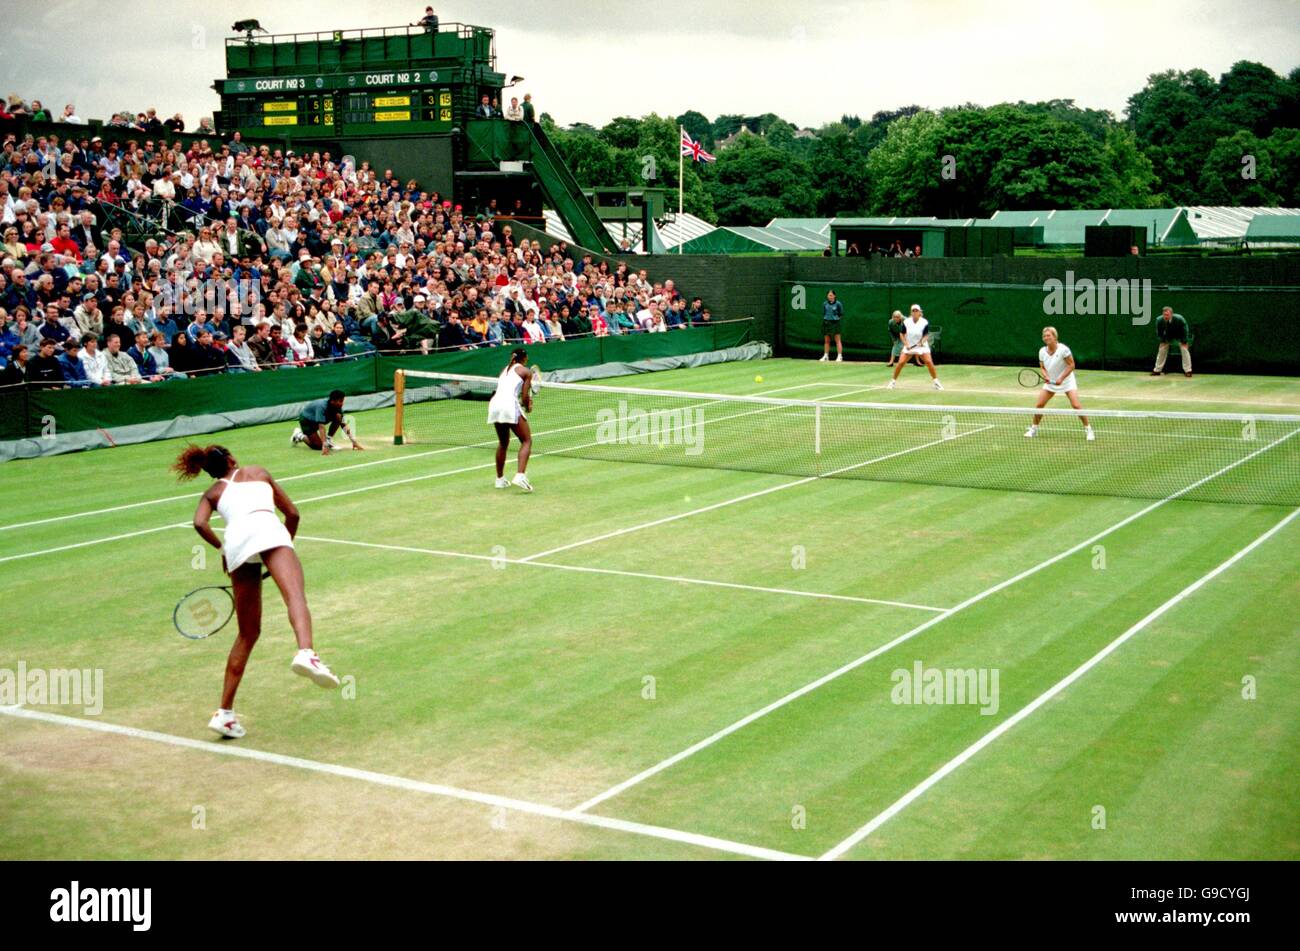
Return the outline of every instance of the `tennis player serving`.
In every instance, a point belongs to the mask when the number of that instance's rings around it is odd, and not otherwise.
[[[498,439],[495,461],[496,467],[496,489],[506,489],[512,484],[529,493],[534,490],[525,473],[532,446],[531,433],[526,413],[532,411],[533,371],[527,367],[528,355],[524,348],[517,348],[512,353],[508,365],[499,376],[496,389],[488,404],[488,422],[494,426]],[[504,472],[511,432],[519,441],[517,471],[512,480],[505,479]]]
[[[223,568],[230,576],[239,632],[228,656],[220,707],[207,725],[225,738],[239,738],[246,734],[232,708],[250,654],[261,632],[263,564],[280,589],[299,646],[290,669],[325,688],[338,687],[339,681],[313,650],[312,620],[305,596],[304,573],[292,542],[299,522],[298,509],[265,469],[258,466],[240,467],[228,449],[215,445],[204,448],[191,445],[180,454],[173,467],[181,479],[191,479],[204,471],[215,480],[200,499],[193,520],[195,530],[207,543],[222,551]],[[209,523],[214,509],[226,523],[224,541],[218,538]],[[275,514],[276,508],[285,516],[283,524]]]
[[[1064,393],[1073,408],[1078,411],[1082,408],[1078,397],[1074,358],[1069,348],[1059,341],[1056,328],[1050,326],[1043,329],[1042,336],[1044,344],[1039,353],[1040,368],[1044,381],[1036,403],[1036,409],[1042,409],[1056,393]],[[1024,434],[1026,438],[1034,438],[1044,414],[1038,413],[1033,418],[1033,422]],[[1087,415],[1080,415],[1086,438],[1090,442],[1096,438]]]

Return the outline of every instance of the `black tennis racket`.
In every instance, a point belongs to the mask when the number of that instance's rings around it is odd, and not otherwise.
[[[192,591],[179,600],[173,612],[173,622],[179,634],[187,639],[198,640],[207,638],[217,633],[227,625],[235,613],[235,604],[232,587],[226,586],[205,586]],[[262,579],[270,577],[270,571],[263,570]]]
[[[1039,369],[1024,368],[1018,372],[1018,382],[1023,386],[1027,388],[1039,388],[1047,381]]]

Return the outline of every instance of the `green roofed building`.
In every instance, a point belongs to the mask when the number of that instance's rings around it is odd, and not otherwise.
[[[1267,243],[1290,244],[1300,243],[1300,215],[1258,215],[1251,219],[1245,234],[1246,241],[1253,244]]]
[[[782,227],[770,225],[766,227],[722,227],[688,241],[680,249],[682,253],[691,254],[791,253],[823,251],[829,246],[829,240],[826,236],[798,227]],[[675,252],[677,247],[669,250]]]
[[[1042,228],[1041,245],[1083,245],[1085,241],[1085,229],[1090,226],[1105,225],[1140,227],[1146,228],[1148,246],[1194,245],[1198,243],[1198,238],[1189,221],[1185,207],[1168,209],[1098,209],[1082,210],[998,211],[989,219],[989,224],[1019,228]]]
[[[1014,253],[1015,228],[995,226],[991,221],[972,218],[964,219],[942,219],[931,217],[837,217],[830,222],[831,246],[836,255],[870,256],[878,249],[889,249],[897,244],[907,252],[924,257],[956,257],[1010,255]],[[1021,238],[1022,243],[1032,243],[1032,238]]]
[[[830,224],[834,219],[830,217],[821,217],[819,218],[775,218],[768,222],[767,227],[794,228],[812,232],[824,236],[829,240]]]

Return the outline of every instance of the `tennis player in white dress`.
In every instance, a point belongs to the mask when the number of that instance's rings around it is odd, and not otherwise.
[[[279,587],[299,646],[290,669],[323,687],[338,687],[339,681],[313,650],[312,618],[306,601],[303,569],[292,543],[300,517],[295,505],[262,466],[240,467],[227,448],[188,446],[173,466],[182,479],[193,478],[203,471],[216,480],[201,498],[194,516],[194,528],[206,542],[222,551],[223,565],[230,577],[239,632],[228,657],[220,707],[209,722],[209,728],[227,738],[240,738],[246,733],[232,707],[249,657],[261,631],[263,566]],[[218,538],[209,523],[214,510],[226,523],[224,540]],[[284,516],[283,524],[276,514],[277,508]]]
[[[525,349],[517,348],[512,352],[509,363],[498,378],[496,389],[488,404],[488,422],[494,426],[498,439],[496,455],[496,489],[506,489],[512,484],[528,492],[534,490],[525,473],[532,446],[531,433],[526,413],[531,412],[532,372],[527,366],[528,355]],[[511,481],[505,478],[504,471],[511,432],[519,441],[517,472]]]
[[[1075,363],[1071,350],[1059,341],[1056,328],[1050,326],[1043,329],[1042,336],[1044,344],[1039,353],[1040,369],[1044,382],[1037,399],[1036,408],[1041,410],[1056,393],[1063,393],[1076,411],[1081,409],[1075,372]],[[1026,438],[1035,438],[1043,416],[1040,412],[1033,417],[1033,422],[1024,434]],[[1093,442],[1095,435],[1087,415],[1080,415],[1086,440]]]
[[[925,365],[932,379],[934,388],[941,391],[943,387],[938,379],[929,344],[929,326],[919,304],[912,304],[908,317],[903,320],[900,330],[903,348],[887,388],[895,389],[897,378],[909,359],[914,357],[917,362]]]

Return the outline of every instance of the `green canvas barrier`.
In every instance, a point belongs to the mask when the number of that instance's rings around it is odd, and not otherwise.
[[[115,427],[111,434],[102,429],[73,432],[60,432],[9,441],[0,440],[0,462],[16,458],[28,458],[220,432],[242,427],[296,420],[306,400],[218,413],[207,413]],[[751,342],[726,349],[647,358],[628,363],[604,363],[591,366],[555,370],[549,374],[551,379],[563,382],[576,382],[728,362],[769,359],[772,355],[770,345],[765,342]],[[391,389],[350,396],[346,407],[350,413],[389,407],[394,404],[395,394]],[[407,388],[407,402],[417,402],[423,399],[420,388]],[[319,393],[312,391],[309,395],[318,399]]]
[[[1113,314],[1045,313],[1045,293],[1041,285],[784,283],[780,292],[781,340],[786,349],[796,353],[822,352],[822,305],[828,290],[834,289],[846,313],[840,329],[846,353],[863,359],[886,359],[891,345],[887,327],[890,312],[896,309],[906,315],[912,303],[920,304],[931,327],[941,329],[936,351],[941,360],[952,362],[1033,364],[1040,346],[1042,327],[1053,325],[1084,367],[1100,369],[1140,369],[1152,363],[1157,344],[1155,321],[1166,303],[1189,320],[1197,368],[1214,371],[1244,373],[1300,373],[1300,288],[1236,288],[1152,287],[1150,297],[1150,320],[1127,313]]]
[[[249,374],[228,374],[136,386],[44,390],[18,387],[0,389],[0,442],[58,434],[102,430],[111,436],[113,430],[147,423],[226,415],[320,398],[335,388],[352,397],[391,390],[394,371],[399,368],[479,375],[497,375],[506,360],[507,348],[488,348],[421,355],[363,357],[336,364]],[[663,333],[572,340],[529,347],[533,360],[546,370],[574,369],[610,363],[627,364],[654,359],[728,350],[749,341],[751,321],[738,321]]]

